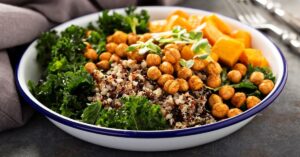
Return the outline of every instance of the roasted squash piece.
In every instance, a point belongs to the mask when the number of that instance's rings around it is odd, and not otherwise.
[[[266,59],[263,55],[261,51],[257,49],[253,49],[247,48],[246,50],[245,48],[239,59],[242,63],[247,64],[245,65],[251,64],[256,67],[268,67],[268,65],[269,65],[267,60]]]
[[[162,32],[167,22],[165,21],[167,20],[154,20],[156,21],[151,21],[149,24],[149,31],[152,33],[158,32]]]
[[[201,25],[201,22],[204,16],[198,15],[190,15],[188,19],[188,21],[192,27],[192,29],[194,29],[200,25]]]
[[[174,15],[178,15],[180,17],[187,19],[189,18],[189,14],[181,10],[177,10],[168,15],[167,20],[168,20]]]
[[[219,57],[219,60],[223,63],[228,66],[233,66],[238,60],[244,49],[244,45],[241,42],[231,38],[226,38],[226,37],[224,38],[220,38],[215,44],[212,48],[212,53],[216,53]]]
[[[217,62],[219,60],[219,56],[214,52],[212,52],[211,51],[210,56],[213,60]]]
[[[247,48],[251,48],[251,35],[248,31],[242,30],[235,30],[237,31],[233,31],[230,35],[232,37],[244,43],[246,49]]]
[[[187,29],[185,30],[189,31],[193,28],[192,27],[186,19],[177,15],[174,15],[170,17],[167,21],[167,23],[164,29],[166,31],[170,30],[175,26],[182,26],[180,27]]]
[[[223,37],[228,37],[228,36],[224,34],[210,21],[206,21],[205,24],[206,24],[202,31],[203,31],[203,34],[205,38],[207,38],[211,45],[214,45],[218,39],[222,38]]]
[[[220,19],[217,15],[213,14],[209,15],[204,19],[207,21],[212,21],[217,28],[223,33],[229,35],[231,33],[231,29],[230,26]]]

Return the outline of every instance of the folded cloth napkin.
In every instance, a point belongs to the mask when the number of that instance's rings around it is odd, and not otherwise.
[[[24,125],[32,115],[33,111],[26,103],[22,103],[15,86],[13,69],[14,65],[11,64],[10,56],[14,57],[13,53],[15,49],[11,51],[7,51],[7,49],[31,42],[41,33],[60,23],[67,21],[73,18],[101,10],[102,9],[107,9],[123,7],[139,4],[140,5],[151,5],[155,4],[164,5],[173,5],[183,0],[155,0],[151,1],[137,0],[0,0],[0,77],[0,131],[18,127]]]
[[[7,49],[33,41],[40,33],[49,29],[55,25],[69,20],[76,17],[98,11],[102,8],[124,7],[130,5],[136,4],[137,0],[97,0],[41,0],[0,0],[0,75],[0,131],[21,126],[27,122],[33,112],[31,108],[25,103],[21,103],[16,88],[14,78],[13,69],[9,59]],[[10,54],[15,52],[9,51]]]

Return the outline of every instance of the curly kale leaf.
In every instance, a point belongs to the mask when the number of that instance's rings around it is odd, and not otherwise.
[[[86,41],[90,43],[91,44],[93,49],[95,49],[98,54],[99,54],[105,51],[106,49],[106,39],[104,35],[100,35],[101,32],[99,32],[95,30],[91,30],[90,33],[87,38]]]
[[[83,113],[81,117],[83,122],[94,124],[106,127],[110,127],[115,128],[131,130],[157,130],[166,129],[167,125],[166,121],[162,115],[161,110],[159,105],[151,104],[147,98],[140,96],[131,96],[129,97],[123,97],[121,100],[122,104],[123,104],[121,108],[117,109],[113,109],[111,108],[107,109],[102,106],[97,102],[91,104],[86,108],[85,108]]]
[[[37,42],[37,46],[36,46],[38,54],[37,55],[37,60],[42,67],[46,67],[49,62],[51,58],[51,54],[52,46],[55,45],[59,37],[58,36],[56,31],[53,30],[48,32],[42,33],[42,34]]]
[[[249,64],[248,67],[248,69],[245,79],[249,79],[250,75],[254,72],[256,71],[261,72],[264,74],[265,78],[266,79],[273,80],[271,81],[275,82],[275,78],[276,79],[271,70],[267,67],[254,67],[253,65]]]
[[[81,27],[72,25],[62,32],[60,37],[58,36],[55,43],[51,47],[47,46],[42,36],[38,41],[40,44],[44,43],[44,46],[49,48],[47,53],[51,52],[50,58],[46,65],[47,68],[42,76],[41,80],[36,84],[31,81],[28,82],[30,89],[34,96],[41,102],[53,110],[65,116],[70,117],[75,119],[79,119],[88,101],[87,98],[90,94],[91,96],[94,87],[94,83],[91,75],[86,72],[83,67],[87,60],[83,56],[83,54],[85,47],[84,41],[85,37],[85,29]],[[37,49],[42,54],[47,52],[45,51],[40,51],[45,49]]]

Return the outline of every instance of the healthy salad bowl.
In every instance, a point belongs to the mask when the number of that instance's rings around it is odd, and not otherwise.
[[[273,102],[283,89],[287,78],[287,71],[286,62],[282,53],[271,41],[258,31],[232,19],[205,11],[194,9],[178,7],[164,7],[160,6],[118,9],[87,15],[62,24],[43,34],[28,47],[21,59],[17,71],[17,85],[21,94],[32,107],[44,115],[54,124],[68,133],[82,140],[103,146],[120,149],[139,151],[160,151],[181,149],[196,146],[217,140],[238,130],[249,122],[261,111]]]

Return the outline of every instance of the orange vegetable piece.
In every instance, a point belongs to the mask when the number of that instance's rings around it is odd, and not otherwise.
[[[216,53],[219,57],[219,60],[225,64],[229,66],[233,66],[238,60],[244,49],[244,45],[240,42],[234,39],[224,37],[226,38],[220,38],[215,44],[212,48],[212,53]]]
[[[210,56],[214,61],[218,62],[219,58],[218,54],[214,52],[212,52],[211,51]]]
[[[203,31],[203,34],[205,38],[207,38],[210,44],[213,45],[215,44],[217,40],[223,37],[228,37],[228,36],[222,33],[211,21],[208,21],[204,23],[206,23],[206,24],[202,31]]]
[[[227,24],[216,15],[214,14],[210,14],[212,15],[207,16],[205,20],[208,21],[209,21],[209,20],[213,22],[216,27],[223,33],[229,35],[231,33],[231,29],[229,25]]]
[[[169,15],[168,14],[167,20],[169,20],[172,16],[177,15],[180,17],[187,19],[189,18],[189,14],[181,10],[177,10],[173,12]]]
[[[192,29],[195,29],[197,26],[201,25],[201,22],[204,16],[198,15],[190,15],[188,19],[188,21],[192,27]]]
[[[245,65],[251,64],[256,67],[265,67],[269,66],[268,62],[260,50],[256,49],[247,48],[246,50],[245,48],[239,59],[242,63],[247,64]]]
[[[247,48],[251,48],[251,35],[248,31],[242,30],[235,30],[237,31],[233,31],[230,35],[232,37],[244,43],[246,49]]]
[[[185,30],[189,31],[193,28],[192,27],[186,19],[177,15],[174,15],[170,17],[168,21],[167,19],[167,23],[164,29],[166,31],[170,30],[175,26],[182,26],[180,27],[187,29]]]
[[[151,33],[160,32],[162,32],[164,28],[165,24],[166,26],[167,21],[165,20],[154,20],[156,21],[151,21],[149,24],[149,29]]]

